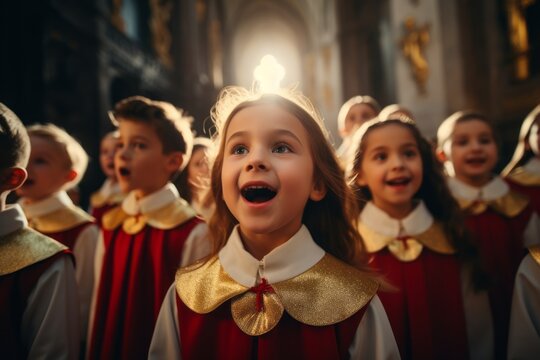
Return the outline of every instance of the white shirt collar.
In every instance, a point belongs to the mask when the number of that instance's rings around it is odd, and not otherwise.
[[[122,203],[122,208],[127,214],[131,215],[144,214],[161,208],[171,203],[179,197],[179,193],[173,184],[169,182],[161,189],[138,200],[134,191],[133,191],[128,194]]]
[[[403,235],[410,235],[412,236],[420,234],[426,231],[433,223],[433,217],[425,205],[423,201],[420,201],[413,211],[403,219],[399,220],[392,218],[385,212],[376,206],[370,201],[365,206],[360,215],[360,221],[374,231],[382,235],[390,237],[397,237]],[[403,234],[399,234],[401,229],[403,229]]]
[[[4,236],[20,229],[24,227],[29,226],[27,220],[19,204],[13,204],[11,205],[7,205],[4,211],[0,211],[0,236]]]
[[[238,224],[233,230],[226,244],[219,252],[219,259],[226,273],[230,275],[235,281],[246,287],[251,287],[256,285],[258,272],[261,268],[261,276],[267,279],[270,284],[290,279],[304,272],[321,260],[326,252],[314,242],[308,229],[303,224],[296,234],[291,237],[288,241],[274,249],[259,261],[245,250],[239,234]]]
[[[477,200],[479,199],[488,201],[497,199],[505,195],[509,192],[509,187],[505,181],[499,176],[495,176],[488,184],[480,188],[470,186],[454,177],[448,177],[448,185],[454,197],[466,200]]]
[[[22,207],[27,217],[31,219],[43,216],[66,207],[73,206],[73,202],[72,201],[65,191],[60,191],[38,202],[29,203],[23,198],[19,200],[19,203]]]
[[[114,182],[108,178],[104,181],[104,182],[100,189],[98,191],[100,194],[106,198],[108,198],[113,195],[121,192],[121,190],[118,182]]]
[[[535,174],[540,174],[540,159],[536,157],[532,157],[524,166],[524,168],[527,172]]]

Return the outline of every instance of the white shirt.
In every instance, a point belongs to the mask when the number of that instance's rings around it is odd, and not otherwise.
[[[79,353],[79,324],[77,314],[79,313],[78,300],[73,263],[68,256],[59,256],[40,277],[29,296],[22,316],[21,329],[21,337],[23,345],[28,351],[28,359],[78,359]],[[0,238],[12,232],[27,226],[26,218],[19,205],[15,204],[7,207],[4,211],[0,211]]]
[[[315,243],[306,227],[302,226],[296,234],[286,242],[273,250],[259,261],[245,250],[241,241],[237,226],[232,232],[227,243],[218,254],[223,269],[237,282],[248,287],[255,285],[258,276],[264,276],[270,284],[281,281],[290,279],[306,271],[317,263],[325,254],[324,250]],[[349,350],[352,359],[399,359],[400,355],[387,317],[379,298],[375,295],[369,304],[356,332],[353,342]],[[176,302],[176,292],[174,284],[168,291],[159,314],[149,352],[149,359],[181,359],[180,350],[178,316]]]

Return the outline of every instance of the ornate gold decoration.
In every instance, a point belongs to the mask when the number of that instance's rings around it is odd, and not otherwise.
[[[540,245],[535,245],[537,246],[530,247],[529,250],[530,253],[533,259],[540,265]]]
[[[123,0],[113,0],[112,2],[111,17],[111,23],[119,30],[123,32],[125,32],[125,23],[121,13],[122,6]]]
[[[427,92],[426,86],[429,75],[429,66],[424,52],[425,48],[430,41],[430,37],[429,33],[430,29],[430,25],[426,23],[423,27],[418,27],[414,18],[410,17],[404,21],[404,34],[400,42],[402,53],[408,61],[410,65],[413,77],[417,85],[419,94],[426,94]]]
[[[168,230],[180,225],[196,216],[195,210],[191,208],[185,200],[179,198],[169,204],[159,209],[145,214],[133,215],[126,214],[120,205],[110,210],[103,215],[102,225],[105,230],[112,230],[121,225],[126,233],[133,235],[141,231],[147,224],[158,229]]]
[[[153,44],[154,49],[158,57],[163,64],[169,68],[173,68],[173,61],[170,52],[172,41],[171,32],[170,34],[169,26],[168,28],[173,6],[173,3],[169,0],[150,0],[151,17],[150,22],[150,28],[152,32]]]
[[[515,217],[523,211],[529,203],[529,199],[523,195],[511,190],[505,195],[497,199],[488,201],[482,200],[473,200],[457,199],[461,209],[470,214],[477,215],[483,213],[489,207],[501,214],[507,217]]]
[[[325,326],[340,322],[351,316],[367,304],[376,293],[379,284],[355,268],[340,261],[327,253],[315,266],[294,278],[273,284],[264,284],[264,291],[257,289],[261,284],[251,289],[236,283],[223,269],[216,255],[206,263],[178,270],[175,285],[180,299],[193,311],[201,314],[208,313],[230,299],[232,316],[235,322],[244,333],[253,336],[261,335],[271,330],[280,320],[284,310],[295,319],[305,324],[316,326]]]
[[[518,167],[509,174],[508,177],[511,181],[524,186],[540,186],[540,175],[529,172],[522,167]]]
[[[112,205],[121,203],[125,197],[125,194],[121,193],[116,193],[112,194],[109,196],[105,196],[100,192],[96,192],[91,195],[90,199],[90,203],[93,208],[98,208],[107,205]]]
[[[527,26],[527,22],[525,16],[525,10],[535,2],[535,0],[508,0],[506,5],[509,27],[509,39],[515,56],[514,63],[514,73],[516,78],[522,80],[528,78],[530,74],[529,67],[529,63],[530,57],[529,53],[530,47]]]
[[[68,230],[87,222],[93,222],[95,219],[91,216],[81,209],[73,205],[71,205],[45,215],[39,217],[29,218],[29,223],[30,227],[40,232],[50,233]]]
[[[412,236],[407,236],[398,238],[385,236],[373,230],[363,223],[359,223],[359,231],[364,240],[367,252],[374,253],[379,251],[386,247],[399,260],[405,262],[413,261],[419,257],[422,251],[424,246],[435,252],[443,254],[453,254],[456,252],[446,236],[441,224],[436,222],[424,232],[420,234]]]
[[[9,274],[15,272],[38,262],[46,259],[62,251],[67,250],[67,247],[58,242],[31,229],[27,228],[23,228],[0,238],[0,276]]]

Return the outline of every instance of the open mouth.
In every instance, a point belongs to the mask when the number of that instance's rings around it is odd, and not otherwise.
[[[272,199],[276,196],[277,192],[269,187],[265,186],[247,186],[241,190],[241,194],[248,202],[257,203],[262,203],[268,201]]]
[[[118,170],[119,173],[122,177],[126,177],[130,175],[130,170],[124,167],[120,167]]]
[[[486,159],[484,158],[471,158],[466,160],[466,163],[472,165],[481,165],[485,163],[486,161]]]
[[[389,180],[386,181],[386,184],[392,186],[404,186],[410,183],[411,182],[411,178],[407,177],[399,177],[401,178],[397,178]]]

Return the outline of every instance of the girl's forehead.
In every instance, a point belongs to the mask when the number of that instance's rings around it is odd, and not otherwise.
[[[225,139],[236,131],[256,131],[258,132],[266,130],[270,131],[280,129],[288,130],[292,132],[304,132],[305,128],[300,119],[284,108],[276,104],[263,103],[249,106],[241,109],[232,116],[228,123],[225,134]]]
[[[486,132],[486,131],[492,133],[493,131],[492,127],[485,121],[481,119],[477,118],[467,119],[468,120],[459,121],[455,124],[453,134],[460,133],[465,133],[474,131],[477,132],[479,131]]]

